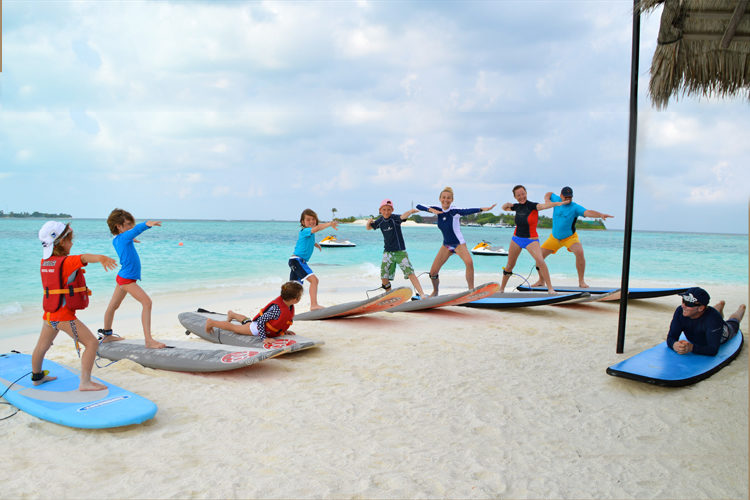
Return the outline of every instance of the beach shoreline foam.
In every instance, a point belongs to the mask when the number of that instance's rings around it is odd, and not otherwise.
[[[748,360],[747,347],[728,367],[694,386],[670,389],[607,376],[606,367],[664,340],[678,296],[629,302],[624,354],[615,354],[618,303],[590,303],[494,311],[455,307],[427,312],[378,314],[358,318],[298,323],[293,328],[301,335],[326,341],[322,347],[262,362],[249,368],[217,374],[190,374],[151,370],[126,360],[94,371],[94,375],[153,400],[160,408],[154,419],[142,425],[110,430],[82,431],[44,422],[22,412],[3,422],[6,471],[2,497],[38,497],[38,478],[26,472],[41,459],[45,465],[44,496],[87,498],[246,497],[275,498],[363,497],[368,498],[745,498],[748,488]],[[232,309],[251,315],[277,293],[271,285],[258,289],[231,287],[154,295],[153,331],[156,338],[186,338],[176,314],[199,307],[220,311]],[[321,302],[329,304],[362,298],[365,280],[321,279]],[[142,338],[139,307],[127,299],[115,319],[115,330],[128,338]],[[714,302],[725,298],[728,314],[748,300],[746,286],[719,286],[709,288]],[[76,369],[80,364],[70,338],[61,334],[48,354],[50,359]],[[0,347],[30,352],[42,323],[37,314],[30,334],[0,339]],[[95,331],[107,300],[102,298],[80,316]],[[99,478],[94,486],[80,479],[73,464],[84,464],[87,475]],[[461,286],[459,276],[447,275],[445,294]],[[743,332],[749,332],[747,316],[742,323]],[[494,278],[479,275],[477,284]],[[308,309],[306,297],[299,310]]]

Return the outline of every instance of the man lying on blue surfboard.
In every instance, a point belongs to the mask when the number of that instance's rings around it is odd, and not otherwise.
[[[682,304],[675,310],[666,341],[667,345],[679,354],[686,354],[690,352],[710,356],[716,356],[720,346],[739,332],[739,325],[744,315],[746,306],[741,304],[736,312],[731,315],[726,322],[723,318],[723,309],[726,301],[719,301],[714,308],[709,306],[710,296],[705,290],[699,287],[692,287],[681,294]],[[678,340],[682,332],[688,340]]]

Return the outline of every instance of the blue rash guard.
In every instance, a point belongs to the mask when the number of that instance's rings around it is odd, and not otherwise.
[[[315,237],[313,232],[312,234],[312,228],[302,228],[299,232],[298,239],[295,246],[293,255],[307,261],[311,258],[315,246]]]
[[[117,253],[121,266],[121,268],[118,274],[121,278],[137,280],[141,280],[141,263],[133,241],[136,237],[150,227],[144,222],[138,224],[129,230],[115,236],[113,240],[113,245]]]
[[[437,224],[443,235],[443,245],[454,248],[465,242],[460,230],[460,217],[462,216],[482,212],[481,208],[473,208],[459,209],[451,205],[449,209],[438,215],[438,222]],[[427,206],[419,204],[415,207],[422,211],[427,211],[431,208],[442,210],[442,206]]]
[[[571,202],[571,203],[554,207],[553,212],[553,223],[552,234],[556,239],[561,240],[565,239],[573,235],[576,231],[575,227],[577,218],[583,216],[586,209],[577,203]],[[559,202],[563,199],[558,195],[552,194],[550,198],[551,202]]]
[[[678,306],[673,316],[666,342],[669,348],[673,350],[673,344],[678,341],[681,333],[684,333],[688,341],[693,344],[692,353],[699,354],[710,356],[715,356],[722,341],[722,337],[726,323],[719,312],[711,306],[707,307],[702,315],[695,319],[688,318],[684,316],[682,306]]]

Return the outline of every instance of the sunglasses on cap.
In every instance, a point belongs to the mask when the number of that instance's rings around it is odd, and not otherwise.
[[[683,299],[682,301],[682,305],[686,307],[692,308],[697,307],[704,304],[702,304],[696,301],[691,303]]]

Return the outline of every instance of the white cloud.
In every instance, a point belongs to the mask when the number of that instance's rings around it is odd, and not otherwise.
[[[385,117],[384,110],[378,109],[379,105],[375,103],[370,103],[366,104],[360,103],[350,103],[339,108],[335,113],[336,118],[342,123],[348,125],[358,125],[379,120]]]
[[[76,168],[99,193],[114,181],[126,192],[156,185],[158,196],[143,195],[166,215],[197,218],[208,212],[194,200],[211,200],[210,214],[233,214],[232,203],[217,204],[211,195],[292,200],[296,203],[260,204],[257,217],[297,219],[300,205],[313,205],[334,193],[341,213],[367,212],[360,202],[381,179],[399,180],[389,197],[430,200],[445,184],[460,188],[459,203],[492,196],[508,202],[510,185],[523,182],[533,192],[557,191],[564,181],[604,204],[622,198],[627,137],[631,2],[543,2],[550,15],[544,18],[539,2],[251,2],[54,2],[54,17],[48,4],[13,2],[12,26],[4,25],[5,67],[13,77],[4,80],[0,133],[0,162],[20,187],[9,191],[7,204],[21,203],[38,176],[57,168]],[[653,112],[645,96],[649,53],[642,51],[640,90],[637,196],[645,206],[657,206],[664,198],[677,207],[712,200],[710,209],[728,215],[727,200],[747,201],[749,142],[743,139],[750,124],[745,102],[682,99],[664,112]],[[642,18],[642,47],[654,46],[659,13]],[[88,201],[83,216],[97,216],[111,207]],[[674,217],[654,217],[644,224],[668,226],[680,224]],[[91,127],[77,127],[70,115],[91,118]],[[529,42],[530,27],[538,34]]]
[[[17,161],[22,162],[24,162],[30,159],[32,155],[31,151],[27,149],[23,149],[17,151],[15,156]]]
[[[410,160],[413,156],[416,143],[416,139],[410,138],[403,142],[399,147],[399,151],[400,151],[404,160]]]
[[[385,51],[388,47],[389,39],[387,31],[381,26],[364,26],[359,28],[347,31],[341,34],[338,44],[338,49],[345,57],[354,58],[369,56]]]
[[[389,186],[396,182],[400,183],[415,180],[414,170],[405,165],[383,165],[377,167],[377,174],[370,179],[372,183]]]

